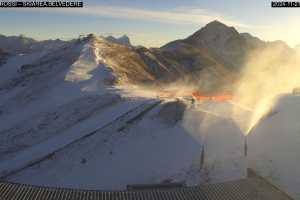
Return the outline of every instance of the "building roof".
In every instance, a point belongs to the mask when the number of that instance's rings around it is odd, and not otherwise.
[[[23,184],[10,183],[4,182],[0,183],[0,200],[17,200],[21,199],[28,200],[73,200],[134,200],[140,199],[143,200],[187,200],[191,199],[204,200],[278,200],[276,199],[285,200],[291,200],[291,197],[284,193],[264,179],[258,176],[252,176],[245,179],[223,183],[204,185],[193,187],[181,187],[177,188],[172,187],[170,188],[166,187],[142,190],[114,191],[98,191],[74,189],[58,188],[35,186]]]

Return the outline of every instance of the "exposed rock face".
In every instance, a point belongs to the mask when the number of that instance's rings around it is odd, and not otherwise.
[[[232,85],[237,81],[244,66],[246,60],[250,53],[257,49],[272,47],[273,48],[281,48],[284,55],[291,54],[292,50],[285,43],[277,41],[275,42],[265,42],[247,33],[239,33],[234,27],[230,27],[218,21],[213,21],[185,39],[171,42],[159,48],[147,48],[139,46],[137,47],[128,46],[128,42],[119,42],[121,41],[129,41],[126,35],[120,38],[108,37],[104,39],[108,45],[102,51],[112,70],[116,75],[118,83],[130,82],[133,83],[154,84],[162,84],[172,82],[178,80],[185,80],[186,83],[193,83],[201,91],[206,93],[232,90]]]
[[[132,46],[129,38],[127,35],[124,35],[118,38],[111,36],[106,37],[105,39],[111,42],[119,44],[128,46]]]
[[[245,54],[249,47],[247,45],[246,41],[237,31],[234,27],[229,27],[217,21],[213,21],[186,39],[185,42],[193,45],[199,48],[203,48],[208,49],[213,56],[215,58],[222,61],[226,65],[230,66],[230,69],[235,69],[239,67],[242,63]]]
[[[265,48],[269,47],[281,49],[283,57],[287,57],[294,51],[284,43],[279,41],[273,42],[265,42],[247,33],[240,33],[233,27],[229,27],[217,21],[213,21],[185,39],[171,42],[160,48],[155,48],[135,47],[131,46],[129,38],[125,35],[119,38],[111,37],[98,37],[92,34],[78,42],[87,43],[91,43],[92,48],[92,52],[96,51],[94,60],[88,64],[97,66],[91,75],[103,74],[105,84],[109,85],[126,83],[141,84],[160,84],[168,83],[179,80],[184,80],[187,84],[191,83],[203,92],[217,91],[222,90],[230,91],[233,84],[240,77],[239,73],[243,68],[245,60],[249,53],[258,48]],[[66,51],[75,40],[67,42],[56,40],[38,41],[22,36],[6,37],[0,35],[0,48],[9,47],[8,51],[15,53],[25,53],[44,50]],[[83,65],[79,68],[86,72],[85,64],[83,60]],[[21,69],[31,68],[32,64],[25,66]],[[64,54],[58,56],[64,57]]]
[[[229,70],[234,71],[238,70],[241,66],[244,59],[247,51],[251,50],[245,38],[240,34],[237,31],[234,27],[229,27],[222,23],[217,21],[213,21],[190,36],[184,40],[180,40],[172,42],[164,46],[163,49],[171,50],[178,47],[176,46],[185,46],[185,51],[189,52],[188,48],[192,48],[191,47],[203,50],[214,60],[223,65]],[[184,45],[181,44],[184,43]]]

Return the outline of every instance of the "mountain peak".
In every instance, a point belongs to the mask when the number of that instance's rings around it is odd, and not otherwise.
[[[221,22],[217,20],[213,20],[215,21],[212,21],[205,25],[208,26],[223,26],[228,27],[228,26]]]
[[[231,26],[227,26],[227,25],[217,20],[215,20],[209,23],[201,29],[200,28],[200,32],[202,29],[202,32],[206,31],[211,32],[230,33],[238,34],[238,33],[235,28]]]
[[[130,40],[128,36],[126,35],[124,35],[118,38],[111,36],[109,36],[105,37],[105,39],[111,42],[123,45],[130,46],[131,46]]]
[[[207,50],[213,54],[216,57],[220,58],[226,65],[231,66],[235,66],[231,68],[239,66],[242,61],[244,48],[246,48],[245,40],[234,27],[228,26],[216,20],[209,23],[199,30],[184,40],[183,41],[188,44],[194,47]]]
[[[125,34],[120,37],[118,38],[121,39],[125,39],[129,40],[129,37]]]
[[[205,44],[209,43],[212,44],[212,43],[217,44],[223,43],[230,38],[236,37],[240,37],[239,34],[234,27],[230,27],[216,20],[214,20],[206,25],[202,28],[186,39],[189,43],[197,44],[201,46],[203,45],[206,46]]]

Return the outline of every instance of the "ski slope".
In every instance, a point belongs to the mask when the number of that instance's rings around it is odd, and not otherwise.
[[[121,190],[126,189],[127,184],[148,184],[168,182],[184,182],[188,185],[197,185],[201,183],[212,183],[240,179],[246,176],[245,171],[243,152],[243,138],[239,129],[226,119],[222,119],[194,108],[177,101],[167,101],[140,115],[130,120],[130,114],[121,121],[114,121],[104,128],[63,148],[44,160],[8,176],[6,180],[17,182],[48,186],[90,189]],[[204,167],[200,168],[202,147],[205,147]],[[195,130],[189,129],[194,123]],[[129,122],[125,126],[121,124],[125,121]],[[200,123],[204,126],[204,122],[206,127],[204,131]],[[228,132],[223,132],[225,127]],[[200,118],[204,120],[199,123]],[[220,137],[223,133],[224,137]]]
[[[109,108],[105,110],[99,114],[85,121],[85,126],[80,126],[81,124],[76,125],[70,129],[66,131],[62,131],[58,136],[53,137],[38,144],[32,145],[29,147],[19,151],[17,153],[6,155],[6,159],[4,159],[0,164],[0,176],[3,177],[8,175],[35,163],[46,158],[50,155],[70,144],[102,128],[108,124],[135,109],[139,109],[139,110],[147,108],[147,104],[151,105],[155,103],[154,101],[142,103],[142,102],[124,102]],[[142,104],[143,108],[139,108]]]
[[[299,121],[300,105],[300,96],[284,95],[277,98],[277,101],[269,114],[260,121],[247,137],[248,147],[248,163],[250,167],[258,172],[263,176],[296,199],[300,199],[300,174],[299,172],[300,158],[299,154],[300,150],[300,125]]]
[[[240,179],[246,177],[246,163],[244,155],[244,136],[234,120],[229,117],[234,105],[227,103],[211,102],[207,104],[191,105],[191,102],[168,98],[161,100],[156,97],[157,91],[143,91],[126,84],[114,86],[116,79],[127,84],[129,75],[133,76],[130,70],[135,70],[133,74],[144,73],[136,79],[143,80],[150,75],[142,68],[138,70],[123,56],[117,63],[119,49],[136,59],[137,54],[131,54],[131,48],[112,44],[102,38],[93,37],[71,42],[62,47],[31,59],[25,55],[23,64],[29,64],[20,68],[19,64],[10,72],[6,71],[9,67],[0,68],[0,72],[7,73],[9,78],[0,83],[0,120],[6,122],[0,124],[0,176],[7,181],[47,186],[111,190],[125,189],[128,184],[146,184],[176,182],[185,182],[188,186]]]

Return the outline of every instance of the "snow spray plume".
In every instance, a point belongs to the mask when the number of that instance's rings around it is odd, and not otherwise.
[[[255,50],[249,55],[244,67],[243,66],[242,78],[241,78],[234,96],[240,104],[250,108],[253,110],[252,116],[250,118],[243,126],[243,130],[247,135],[261,118],[270,110],[274,103],[275,98],[284,93],[291,93],[294,87],[300,86],[300,78],[299,80],[300,68],[299,66],[300,62],[299,56],[292,50],[278,41],[271,46]],[[233,113],[237,115],[237,112]]]

